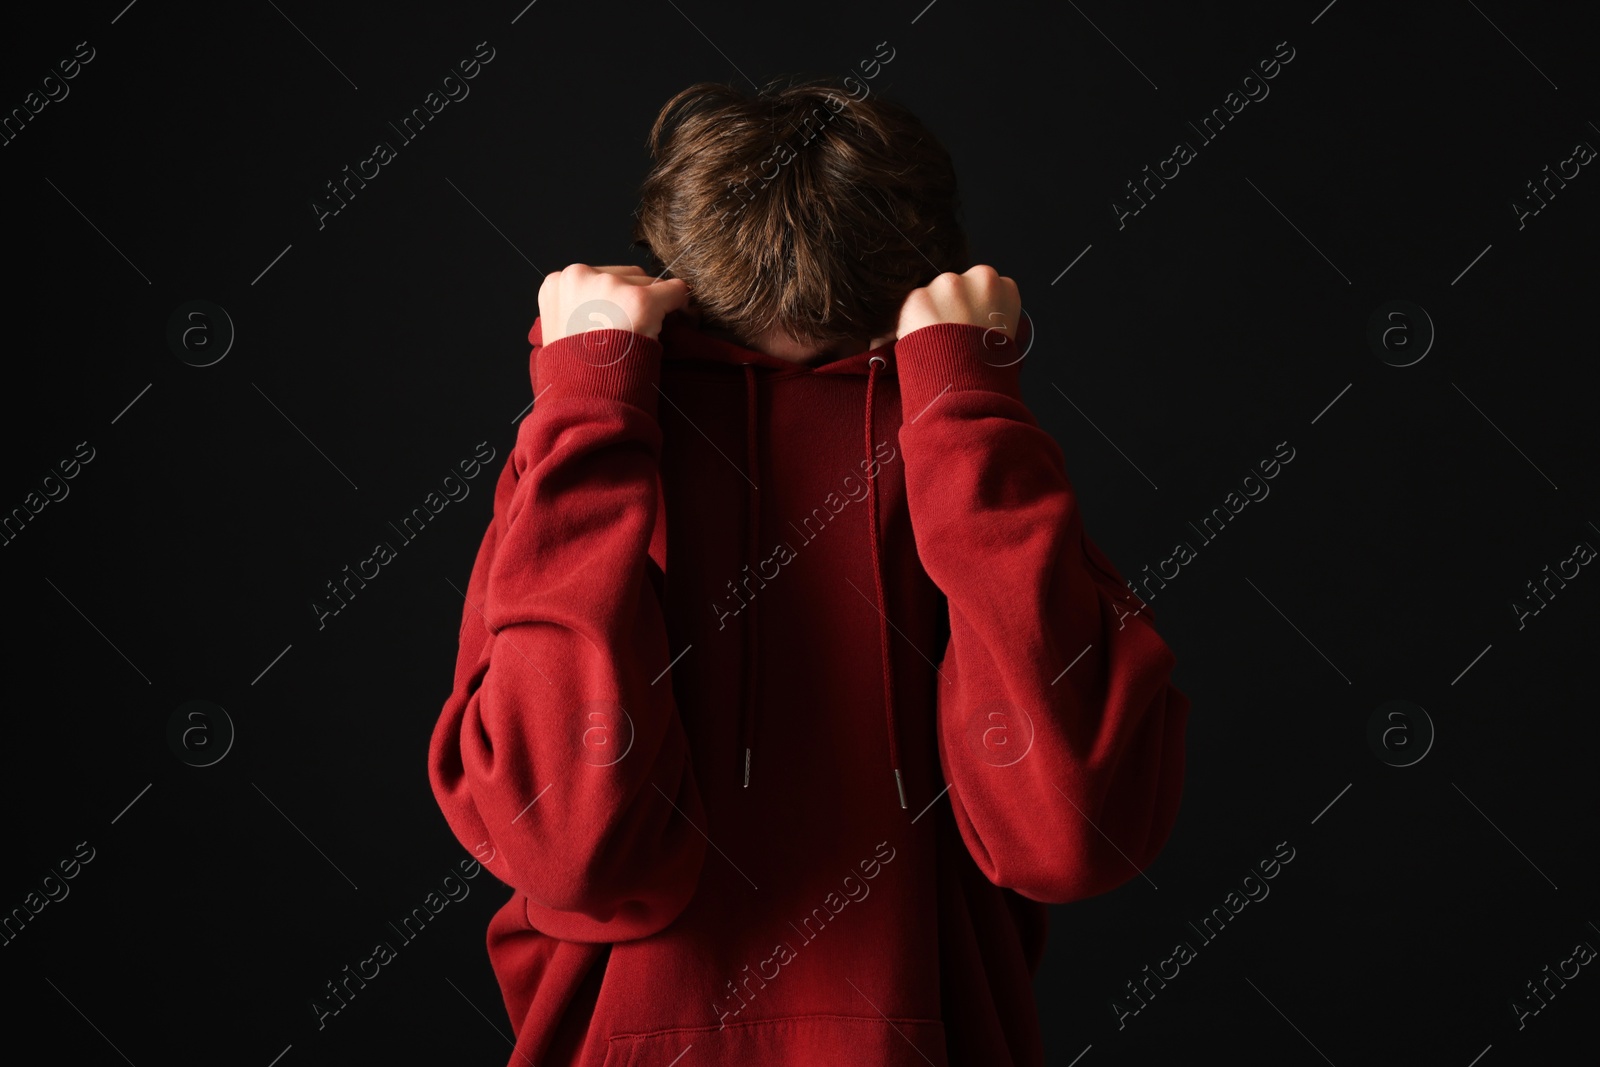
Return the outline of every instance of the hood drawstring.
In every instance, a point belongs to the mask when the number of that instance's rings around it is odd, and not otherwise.
[[[890,639],[879,537],[879,509],[876,477],[867,477],[869,492],[869,538],[878,619],[886,721],[891,768],[901,809],[908,808],[899,759]],[[748,494],[749,508],[746,521],[746,571],[754,570],[760,585],[758,541],[760,516],[758,475],[756,366],[748,362],[743,364],[746,385],[747,429],[747,461],[752,489]],[[745,698],[740,720],[743,755],[742,778],[744,787],[749,788],[757,713],[758,653],[757,598],[753,596],[746,606]],[[873,354],[868,362],[864,420],[865,472],[874,467],[874,415],[877,373],[888,364],[883,356]]]
[[[890,642],[878,533],[878,498],[876,477],[869,477],[869,535],[878,613],[886,721],[891,766],[901,808],[908,808],[899,762]],[[869,360],[865,407],[865,458],[867,465],[863,472],[872,470],[874,450],[874,406],[877,371],[888,363],[883,357],[874,354]]]
[[[759,476],[757,439],[757,400],[755,366],[745,362],[747,425],[747,465],[752,489],[748,494],[749,508],[746,524],[746,570],[755,569],[757,582],[760,583],[758,535],[760,509],[758,480]],[[752,594],[745,623],[747,650],[745,662],[746,681],[744,706],[741,716],[743,756],[743,787],[749,787],[754,744],[757,709],[758,656],[757,597]]]

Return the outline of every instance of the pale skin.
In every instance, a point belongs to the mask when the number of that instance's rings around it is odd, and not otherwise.
[[[543,343],[549,344],[568,334],[618,325],[657,340],[666,314],[682,309],[698,321],[699,315],[686,282],[678,278],[657,280],[641,267],[574,264],[546,276],[538,294]],[[945,272],[908,294],[902,304],[894,334],[848,342],[823,350],[807,347],[771,330],[759,338],[740,339],[721,331],[710,331],[772,356],[800,364],[869,351],[924,326],[942,323],[970,324],[1000,330],[1013,341],[1021,313],[1020,295],[1015,280],[1001,275],[990,265],[978,264],[963,273]],[[622,316],[620,324],[591,316],[586,321],[568,322],[573,310],[590,301],[606,301]]]

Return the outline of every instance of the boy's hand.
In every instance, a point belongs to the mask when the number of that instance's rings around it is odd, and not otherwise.
[[[940,323],[970,324],[1002,331],[1007,339],[1014,341],[1021,314],[1020,292],[1013,279],[999,275],[991,265],[978,264],[961,274],[946,272],[939,275],[926,286],[912,291],[902,304],[895,337],[902,338],[920,327]]]
[[[626,329],[658,340],[664,318],[672,311],[687,308],[690,299],[687,284],[681,279],[656,280],[642,268],[634,265],[593,267],[583,264],[574,264],[546,276],[538,292],[542,342],[546,345],[566,336],[604,328]]]

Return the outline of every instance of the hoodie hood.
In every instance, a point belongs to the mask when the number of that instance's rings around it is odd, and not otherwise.
[[[816,364],[804,364],[782,359],[700,331],[687,313],[673,312],[665,318],[660,336],[664,359],[678,361],[696,360],[741,368],[746,383],[746,509],[745,564],[754,569],[760,561],[760,489],[755,477],[760,470],[760,439],[757,422],[757,378],[765,374],[858,376],[865,379],[863,406],[863,456],[870,464],[873,456],[876,387],[881,374],[893,372],[894,341],[870,350]],[[901,809],[908,808],[899,761],[889,626],[885,603],[877,479],[868,479],[868,537],[871,553],[875,605],[879,623],[880,656],[889,761]],[[759,643],[760,635],[759,605],[756,597],[744,613],[746,650],[740,722],[742,765],[736,769],[744,788],[750,785],[758,742]]]
[[[834,375],[863,377],[863,458],[869,464],[873,461],[878,385],[883,375],[896,373],[895,340],[876,348],[814,364],[786,360],[701,331],[687,312],[675,311],[666,315],[659,337],[663,360],[677,362],[697,361],[741,370],[746,384],[746,530],[744,563],[755,569],[760,559],[760,489],[755,477],[760,470],[760,439],[757,422],[757,382],[759,375]],[[900,762],[889,622],[886,607],[877,479],[869,477],[867,521],[879,639],[884,711],[891,773],[901,809],[908,808]],[[741,765],[735,770],[744,788],[750,785],[758,742],[759,643],[760,625],[757,599],[743,612],[747,652],[743,659],[743,695],[739,717]],[[1024,315],[1015,341],[1022,354],[1031,346],[1031,321]],[[528,339],[536,346],[542,344],[540,324],[536,319]]]

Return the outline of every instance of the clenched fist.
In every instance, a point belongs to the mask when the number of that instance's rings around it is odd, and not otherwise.
[[[546,276],[538,292],[542,342],[546,345],[569,335],[605,328],[629,330],[651,338],[658,338],[666,315],[674,310],[688,309],[690,298],[687,284],[681,279],[656,280],[640,267],[631,265],[593,267],[583,264],[574,264]]]
[[[947,271],[934,278],[927,286],[913,290],[902,303],[895,338],[902,338],[920,327],[941,323],[967,324],[1001,330],[1007,339],[1014,341],[1021,314],[1020,292],[1013,279],[999,275],[991,265],[978,264],[961,274]]]

